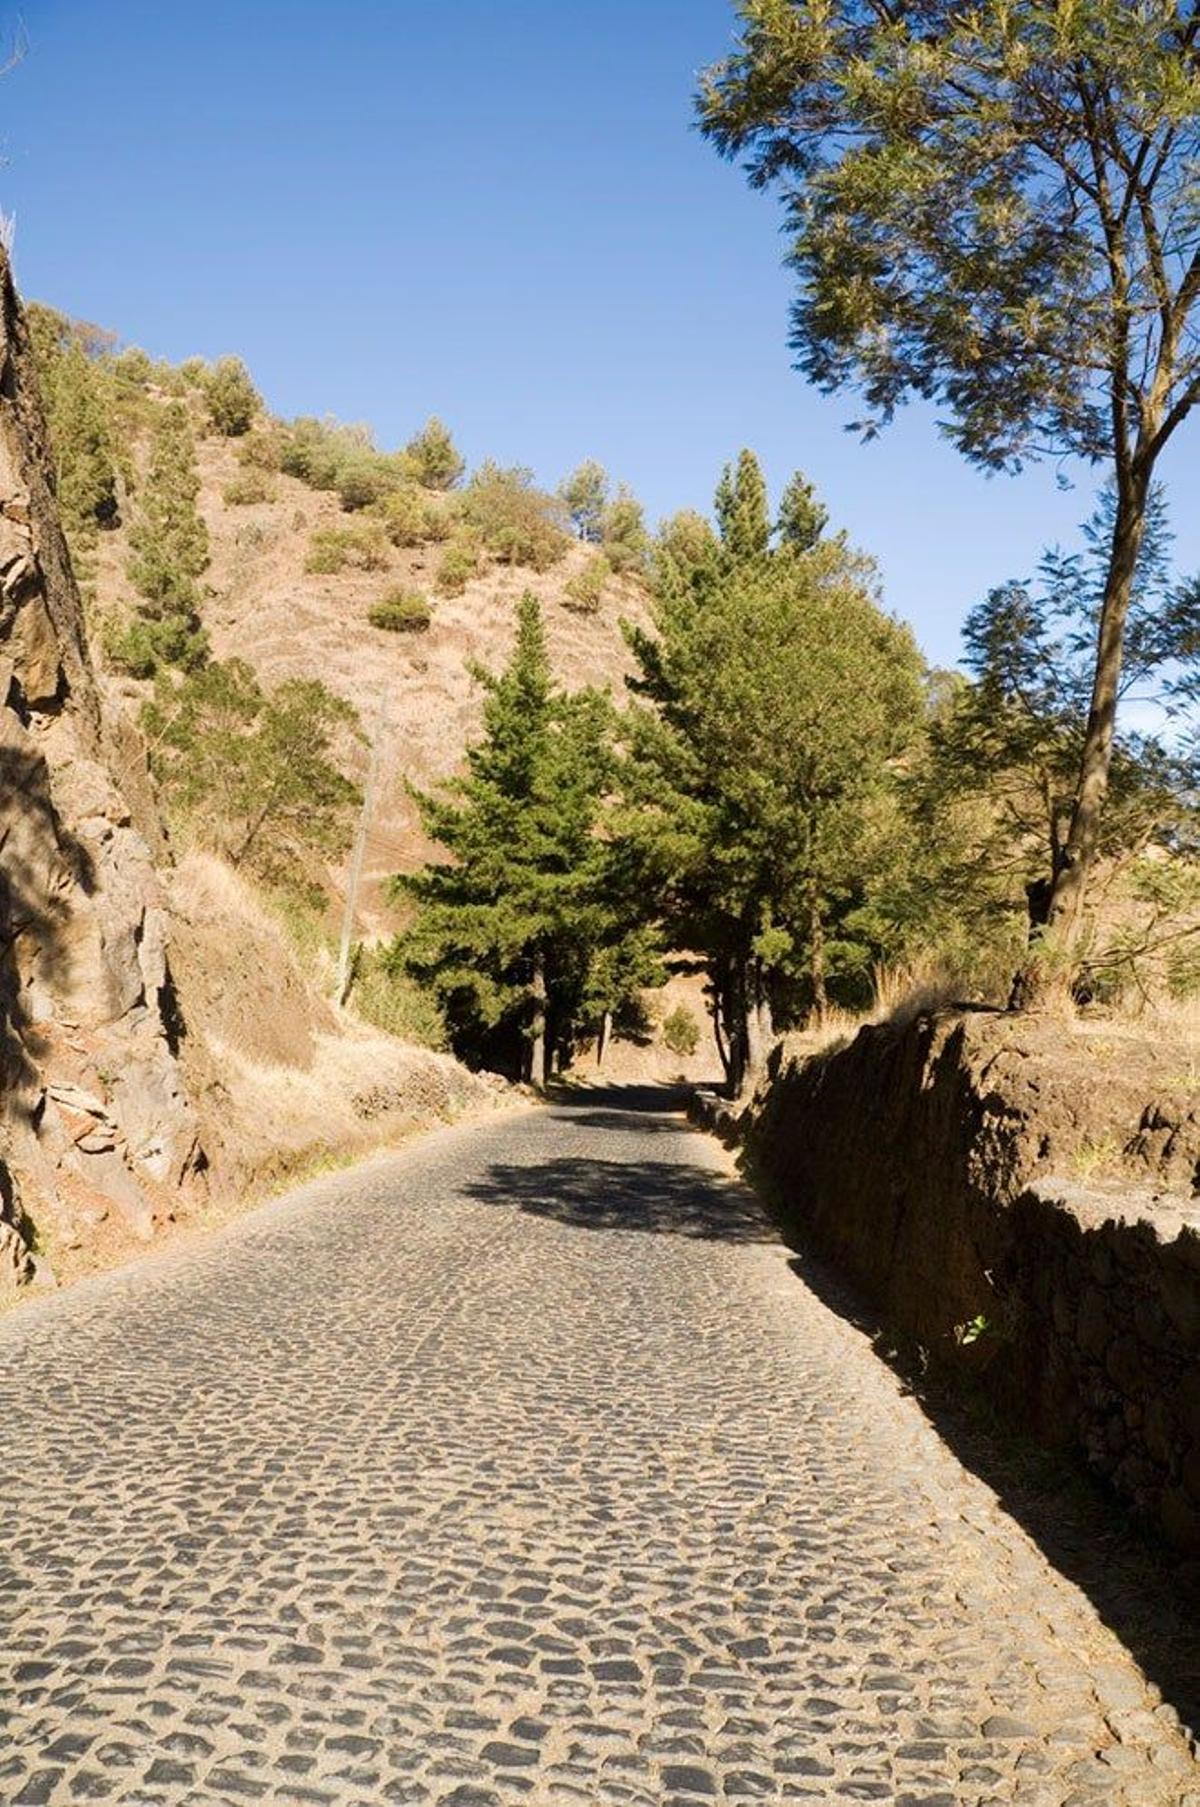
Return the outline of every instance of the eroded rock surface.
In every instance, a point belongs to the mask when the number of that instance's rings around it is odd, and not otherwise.
[[[94,1212],[120,1211],[138,1234],[148,1235],[157,1203],[200,1164],[197,1122],[180,1077],[176,1046],[183,1029],[171,978],[167,916],[150,845],[127,800],[145,782],[136,738],[108,739],[84,642],[81,606],[49,485],[50,459],[25,327],[6,261],[0,257],[0,1147],[9,1177],[0,1192],[0,1289],[30,1276],[29,1227],[20,1202],[53,1214],[58,1235],[69,1237]]]

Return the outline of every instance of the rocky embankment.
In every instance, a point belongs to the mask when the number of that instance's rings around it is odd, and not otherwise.
[[[0,259],[0,969],[0,1252],[6,1282],[27,1278],[34,1267],[21,1192],[56,1198],[65,1219],[101,1217],[112,1207],[140,1227],[151,1220],[156,1197],[194,1182],[204,1167],[199,1121],[182,1082],[177,1055],[182,1026],[170,965],[167,917],[155,860],[162,846],[138,746],[104,720],[84,638],[82,613],[49,482],[52,468],[26,331],[6,260]]]
[[[118,699],[105,697],[89,658],[81,603],[56,511],[51,458],[24,318],[6,259],[0,255],[0,1297],[36,1279],[46,1283],[122,1259],[161,1230],[252,1184],[356,1153],[433,1122],[492,1107],[497,1092],[447,1058],[360,1028],[321,1000],[258,900],[225,869],[177,870],[158,817],[143,744]]]
[[[932,1359],[972,1373],[1021,1425],[1045,1441],[1073,1446],[1125,1501],[1178,1548],[1200,1557],[1200,1103],[1186,1052],[1095,1029],[1083,1032],[991,1011],[867,1026],[849,1043],[817,1054],[781,1047],[757,1096],[739,1116],[710,1106],[708,1117],[743,1143],[756,1171],[769,1186],[786,1230],[821,1249],[882,1311],[892,1326],[919,1341]]]

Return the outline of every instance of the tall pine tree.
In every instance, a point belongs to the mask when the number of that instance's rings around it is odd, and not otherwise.
[[[590,689],[566,696],[553,685],[538,602],[528,592],[520,602],[515,650],[502,674],[476,673],[485,690],[483,738],[468,750],[466,775],[445,794],[418,796],[424,826],[450,857],[395,883],[418,904],[415,922],[396,947],[395,960],[436,994],[458,1052],[542,1086],[592,1015],[614,1008],[614,982],[646,982],[643,933],[620,905],[606,874],[611,851],[597,829],[612,774],[612,708],[606,695]]]
[[[164,664],[195,671],[207,659],[207,639],[199,618],[199,579],[209,562],[208,533],[196,506],[200,488],[191,427],[185,405],[173,402],[162,410],[154,431],[149,464],[130,536],[128,575],[140,598],[137,616],[113,649],[117,659],[136,675],[147,676]]]
[[[771,525],[767,488],[758,459],[752,451],[743,449],[732,472],[727,466],[722,474],[715,499],[715,511],[721,538],[730,556],[736,561],[748,561],[767,555],[771,535]]]
[[[871,568],[836,538],[802,551],[788,541],[774,554],[764,544],[766,501],[757,468],[745,455],[717,501],[724,556],[661,560],[654,633],[629,633],[639,672],[632,687],[650,706],[634,713],[633,752],[623,775],[628,807],[622,822],[640,857],[643,892],[662,898],[669,944],[697,956],[707,970],[723,1059],[735,1090],[755,1064],[781,1006],[787,1015],[820,1013],[830,978],[871,957],[848,932],[898,757],[921,730],[923,711],[920,660],[910,634],[878,609],[871,594]]]

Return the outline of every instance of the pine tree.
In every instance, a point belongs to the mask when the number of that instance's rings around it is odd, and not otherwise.
[[[752,451],[744,449],[739,455],[735,471],[731,474],[728,467],[723,472],[715,500],[715,511],[721,536],[729,555],[736,561],[747,561],[765,556],[769,548],[771,528],[767,489],[758,460]]]
[[[600,539],[605,555],[615,571],[629,571],[645,567],[651,543],[646,530],[642,505],[627,485],[621,484],[616,495],[604,508],[600,524]]]
[[[409,973],[434,989],[460,1054],[504,1067],[541,1086],[596,1004],[596,976],[601,958],[621,939],[628,921],[608,900],[605,873],[608,850],[596,831],[612,768],[611,706],[606,695],[590,689],[566,696],[552,683],[539,604],[528,592],[520,602],[515,650],[502,674],[476,673],[485,690],[483,738],[468,750],[466,774],[448,793],[418,797],[424,827],[450,857],[396,883],[417,904],[416,921],[397,946],[396,958]]]
[[[465,472],[465,462],[455,446],[449,429],[436,417],[431,417],[422,429],[407,444],[404,455],[414,478],[426,488],[447,491],[458,484]]]
[[[798,470],[790,480],[782,496],[777,526],[781,543],[801,552],[809,551],[816,545],[828,522],[828,513],[817,497],[814,486]]]
[[[201,485],[195,463],[194,444],[186,408],[176,401],[163,409],[156,424],[149,463],[130,537],[129,577],[141,599],[137,618],[113,649],[115,657],[137,675],[149,675],[163,662],[195,670],[207,657],[207,642],[199,618],[199,579],[209,563],[208,532],[195,506]]]
[[[215,431],[227,437],[239,437],[248,432],[261,405],[258,393],[244,364],[236,356],[221,357],[203,376],[202,385],[210,422]]]
[[[51,442],[60,514],[77,569],[86,570],[98,530],[116,524],[118,510],[116,461],[111,404],[103,368],[97,360],[104,336],[36,302],[27,310]],[[97,356],[89,356],[84,342],[97,348]]]
[[[603,515],[608,502],[609,486],[607,473],[597,461],[589,459],[583,462],[561,485],[559,494],[579,538],[590,543],[598,543],[601,537]]]
[[[857,946],[848,926],[873,854],[881,802],[894,782],[894,762],[921,731],[923,703],[920,660],[910,635],[874,605],[869,565],[836,539],[809,550],[730,556],[734,544],[763,546],[761,524],[739,540],[739,527],[765,514],[749,464],[742,460],[743,482],[731,480],[718,502],[727,554],[686,565],[669,556],[655,602],[655,632],[628,635],[640,672],[632,687],[648,706],[634,713],[632,754],[622,775],[628,807],[624,820],[642,893],[663,898],[669,944],[699,956],[707,971],[726,1064],[735,1088],[754,1064],[778,1010],[790,1016],[821,1011],[828,983],[869,962],[871,949]]]

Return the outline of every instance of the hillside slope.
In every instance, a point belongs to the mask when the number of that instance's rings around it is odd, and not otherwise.
[[[176,861],[160,820],[130,692],[95,669],[54,488],[55,472],[26,317],[0,251],[0,1021],[0,1296],[34,1279],[47,1283],[117,1260],[173,1225],[228,1208],[252,1182],[319,1160],[343,1158],[419,1126],[495,1105],[499,1089],[440,1055],[366,1028],[333,1011],[258,898],[216,859]],[[104,570],[115,582],[117,535],[102,541]]]
[[[566,587],[591,554],[578,543],[547,573],[496,564],[469,582],[462,596],[441,597],[432,592],[439,546],[392,550],[387,570],[320,575],[305,571],[313,531],[345,524],[338,498],[278,472],[271,477],[272,500],[244,506],[227,505],[222,491],[241,474],[237,441],[211,434],[198,440],[197,459],[202,486],[198,506],[209,531],[211,554],[203,616],[217,658],[243,657],[267,686],[289,677],[315,677],[356,706],[368,735],[385,706],[379,792],[369,847],[362,927],[369,934],[394,925],[380,887],[393,871],[417,867],[429,852],[407,786],[428,787],[457,771],[481,718],[481,691],[469,672],[472,661],[497,670],[507,659],[514,634],[516,601],[527,588],[542,601],[554,671],[567,686],[609,685],[619,697],[630,663],[620,627],[621,617],[646,622],[646,593],[637,581],[613,579],[594,615],[569,608]],[[429,593],[434,609],[430,628],[419,634],[391,634],[368,624],[370,605],[397,583]],[[117,614],[129,606],[127,527],[100,536],[96,584],[99,611]],[[362,778],[368,754],[364,745],[351,752],[352,775]],[[141,692],[126,684],[131,702]]]

